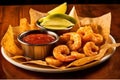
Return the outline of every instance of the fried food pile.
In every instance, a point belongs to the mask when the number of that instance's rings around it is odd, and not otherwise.
[[[113,44],[112,44],[108,46],[107,45],[106,47],[107,43],[105,43],[105,38],[98,32],[102,32],[98,30],[98,27],[100,26],[92,25],[86,25],[81,27],[75,32],[68,32],[61,35],[60,34],[60,39],[56,47],[54,47],[53,51],[53,55],[51,56],[46,57],[45,60],[49,65],[52,65],[57,67],[62,66],[63,66],[63,65],[67,67],[76,66],[80,66],[95,60],[100,60],[106,53],[109,48],[113,46]],[[113,47],[120,45],[120,44],[115,45],[114,43],[115,46]],[[96,28],[96,29],[94,28],[95,26]]]
[[[14,60],[24,65],[34,66],[38,65],[38,67],[42,66],[51,68],[64,69],[71,67],[78,67],[94,61],[99,60],[109,53],[111,53],[110,50],[112,51],[113,48],[116,47],[120,46],[120,43],[113,43],[109,35],[110,35],[111,14],[112,13],[108,13],[102,16],[94,18],[87,18],[78,17],[74,6],[69,14],[69,15],[73,17],[77,20],[77,22],[73,28],[67,32],[64,33],[59,36],[60,38],[58,42],[53,48],[52,53],[42,60],[32,60],[32,59],[25,56],[24,57],[24,52],[22,49],[20,44],[17,40],[17,36],[23,32],[27,31],[28,30],[32,30],[39,29],[39,28],[35,26],[36,21],[41,18],[47,15],[47,13],[43,13],[38,11],[31,8],[29,12],[30,12],[30,18],[31,20],[30,25],[26,18],[24,18],[20,19],[20,25],[16,27],[9,26],[7,31],[4,36],[1,42],[1,44],[4,49],[9,57],[10,57]]]

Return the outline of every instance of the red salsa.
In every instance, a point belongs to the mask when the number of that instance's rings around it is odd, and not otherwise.
[[[23,36],[23,41],[30,44],[46,44],[51,42],[55,40],[55,37],[51,35],[47,34],[32,34],[28,35],[24,37]]]

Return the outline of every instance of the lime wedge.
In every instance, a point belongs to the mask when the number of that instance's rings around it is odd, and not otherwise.
[[[48,10],[48,14],[52,14],[59,13],[65,14],[67,9],[67,3],[65,1],[64,3],[60,5],[49,11]]]
[[[40,22],[45,21],[49,20],[47,19],[52,19],[57,18],[69,20],[71,22],[75,24],[76,22],[76,20],[72,17],[66,14],[62,14],[58,13],[56,14],[52,14],[47,16],[40,19],[39,20]]]
[[[66,27],[73,26],[75,25],[71,22],[63,18],[51,18],[53,19],[48,19],[43,21],[41,24],[43,26],[49,26],[47,25],[53,26],[51,25],[56,26],[62,26]]]
[[[69,28],[71,28],[71,26],[67,28],[65,27],[67,26],[61,25],[57,26],[53,25],[47,25],[43,26],[44,28],[52,30],[65,30]]]
[[[40,25],[48,29],[48,28],[51,29],[58,29],[56,30],[60,29],[64,29],[67,28],[71,26],[74,26],[76,22],[76,21],[73,17],[66,15],[68,14],[62,14],[58,13],[56,14],[52,14],[42,18],[38,20],[40,23]]]

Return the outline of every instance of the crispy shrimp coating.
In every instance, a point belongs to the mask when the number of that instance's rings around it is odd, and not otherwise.
[[[67,35],[70,33],[64,33],[64,34],[60,36],[59,41],[62,43],[67,43],[70,39],[70,35]]]
[[[92,56],[98,54],[99,48],[100,47],[96,46],[94,42],[88,42],[84,45],[83,50],[87,57],[88,56]]]
[[[69,48],[65,45],[60,45],[56,46],[53,50],[53,56],[57,59],[63,62],[70,62],[76,59],[76,57],[70,54],[70,52]]]
[[[60,36],[60,40],[64,43],[64,42],[67,43],[67,44],[71,51],[72,50],[76,50],[80,48],[81,46],[81,37],[78,33],[74,32],[68,32],[70,33],[66,33]]]
[[[72,50],[78,50],[81,46],[81,37],[78,33],[72,32],[70,34],[69,32],[70,38],[70,39],[67,44],[71,51]]]
[[[92,36],[93,32],[92,28],[90,26],[86,26],[84,27],[80,27],[77,31],[77,33],[81,36],[83,40],[88,41],[89,41]]]
[[[45,61],[50,65],[52,65],[57,66],[57,67],[62,65],[64,63],[62,62],[57,59],[56,60],[53,56],[49,56],[45,58]]]
[[[77,60],[78,59],[85,57],[85,54],[84,53],[80,53],[76,51],[72,51],[71,54],[71,55],[76,56]]]
[[[103,36],[99,34],[93,33],[92,36],[91,41],[92,41],[97,44],[99,44],[103,42]]]
[[[94,43],[99,44],[103,42],[103,36],[99,34],[93,32],[92,28],[90,26],[86,26],[84,27],[80,27],[77,31],[77,32],[80,36],[81,34],[82,40],[86,42],[91,41],[96,42]]]

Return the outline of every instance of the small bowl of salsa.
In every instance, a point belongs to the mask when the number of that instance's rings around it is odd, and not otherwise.
[[[59,38],[57,34],[51,31],[43,30],[32,30],[24,32],[18,36],[18,41],[20,42],[23,49],[25,53],[25,56],[29,57],[33,59],[44,59],[50,52],[50,50],[53,44],[55,44],[58,40]]]

